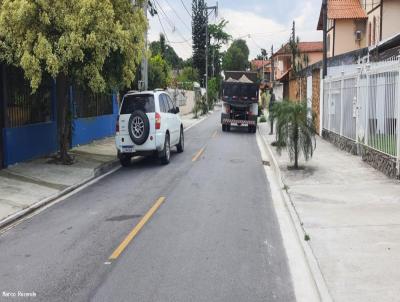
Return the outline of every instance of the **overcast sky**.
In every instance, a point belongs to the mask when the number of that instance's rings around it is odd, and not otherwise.
[[[322,40],[322,33],[316,30],[319,13],[321,4],[321,0],[218,0],[219,10],[217,20],[212,14],[209,20],[210,23],[216,22],[222,18],[228,20],[227,31],[235,38],[245,38],[250,49],[250,59],[254,58],[260,52],[260,48],[266,48],[269,53],[273,43],[275,50],[288,40],[291,30],[293,20],[296,20],[296,33],[300,38],[301,41],[315,41]],[[158,16],[151,17],[149,14],[150,22],[149,39],[153,41],[158,39],[160,33],[163,32],[162,25],[170,43],[174,48],[180,57],[187,58],[191,56],[191,18],[189,14],[191,11],[191,0],[154,0],[158,12]],[[208,6],[215,5],[216,0],[207,1]],[[185,10],[184,4],[189,12]]]

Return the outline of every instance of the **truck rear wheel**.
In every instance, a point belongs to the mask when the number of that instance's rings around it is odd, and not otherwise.
[[[226,131],[228,131],[229,132],[231,127],[230,123],[229,125],[228,123],[226,126]]]
[[[224,124],[222,124],[222,131],[225,132],[226,130],[226,125]]]

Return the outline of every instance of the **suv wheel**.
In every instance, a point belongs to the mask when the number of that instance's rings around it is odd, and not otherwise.
[[[177,146],[177,151],[178,153],[182,153],[184,150],[184,134],[183,129],[181,126],[180,134],[180,138],[179,142]]]
[[[161,162],[161,163],[165,165],[169,163],[170,161],[170,141],[169,136],[167,133],[165,137],[164,150],[162,151]]]
[[[131,115],[128,124],[128,128],[130,137],[135,144],[137,145],[141,145],[145,143],[149,135],[150,127],[149,119],[145,113],[141,111],[134,111]]]

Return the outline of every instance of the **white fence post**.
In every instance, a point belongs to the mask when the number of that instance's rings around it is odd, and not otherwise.
[[[344,120],[343,122],[344,116],[344,112],[343,108],[344,98],[344,71],[342,71],[341,74],[342,75],[341,82],[341,88],[340,93],[341,97],[340,104],[340,136],[343,136],[343,126]]]
[[[400,55],[397,57],[398,61],[398,65],[397,90],[395,93],[395,98],[396,96],[395,103],[396,108],[397,106],[396,127],[396,173],[398,177],[400,174],[400,128],[399,130],[400,124]]]
[[[327,94],[328,100],[328,130],[331,131],[331,106],[332,108],[331,103],[331,89],[332,83],[331,76],[329,77],[329,81],[328,96]]]
[[[369,94],[370,88],[370,65],[371,64],[367,63],[366,68],[366,90],[365,109],[365,138],[364,143],[367,147],[368,146],[369,126],[369,100],[370,92]]]
[[[361,101],[360,103],[361,95],[361,89],[360,85],[361,79],[361,73],[362,69],[360,65],[357,69],[358,73],[356,83],[356,102],[355,106],[356,106],[355,110],[356,120],[356,130],[355,128],[356,134],[356,139],[357,149],[357,153],[359,153],[359,149],[360,137],[359,135],[360,131],[360,121]]]
[[[321,68],[320,73],[320,127],[319,132],[320,130],[320,136],[322,136],[323,125],[324,119],[324,101],[325,103],[324,94],[324,82],[323,75],[323,71]]]

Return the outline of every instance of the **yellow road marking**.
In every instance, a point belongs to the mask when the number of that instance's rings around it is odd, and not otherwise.
[[[201,156],[204,151],[204,147],[202,148],[196,153],[192,159],[192,162],[194,162]]]
[[[113,260],[117,259],[120,255],[139,232],[143,227],[146,223],[158,209],[165,200],[165,197],[160,197],[140,221],[125,238],[121,243],[114,251],[109,258],[109,260]]]
[[[217,135],[217,130],[213,133],[212,138],[215,138]]]

